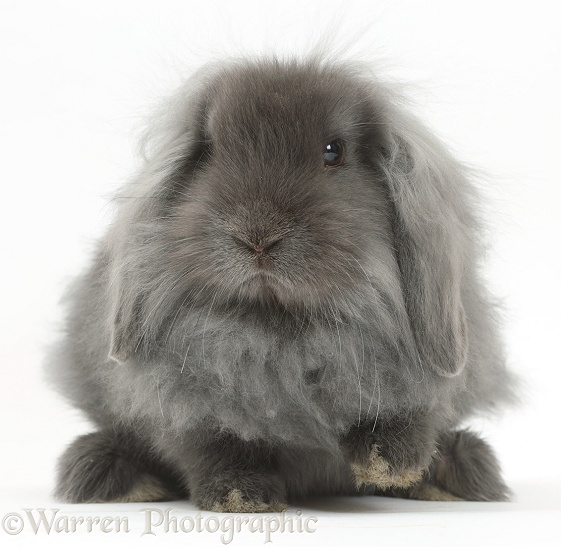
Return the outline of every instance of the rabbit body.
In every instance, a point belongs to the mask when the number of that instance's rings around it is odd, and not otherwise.
[[[162,107],[146,140],[146,161],[140,173],[122,191],[116,220],[99,244],[92,265],[68,291],[66,333],[49,358],[49,372],[62,393],[91,419],[99,430],[76,440],[59,462],[57,497],[67,501],[142,501],[191,495],[200,508],[224,511],[265,511],[282,509],[288,501],[312,494],[382,493],[429,499],[504,499],[508,494],[491,449],[472,433],[457,430],[465,419],[514,399],[514,379],[507,370],[497,329],[497,313],[478,273],[481,251],[478,198],[466,171],[434,136],[402,107],[392,90],[361,70],[316,60],[304,61],[242,61],[202,70]]]

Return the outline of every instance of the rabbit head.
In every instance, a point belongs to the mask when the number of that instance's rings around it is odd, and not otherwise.
[[[461,292],[462,276],[472,257],[473,220],[470,207],[471,189],[461,168],[435,138],[395,100],[395,95],[376,80],[353,68],[312,61],[305,63],[269,62],[236,63],[199,72],[162,110],[147,141],[147,161],[140,175],[124,189],[121,209],[107,254],[111,264],[111,356],[118,361],[125,361],[156,337],[182,306],[296,318],[302,321],[374,316],[385,331],[394,331],[405,354],[430,366],[440,376],[456,376],[465,366],[467,347],[466,321]]]

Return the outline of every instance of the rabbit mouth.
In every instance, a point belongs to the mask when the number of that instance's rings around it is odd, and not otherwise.
[[[257,275],[265,280],[269,277],[274,277],[273,262],[271,258],[267,253],[256,255],[254,259],[254,268],[258,271]],[[269,276],[268,274],[272,274]]]
[[[274,304],[279,305],[283,299],[283,295],[286,291],[281,279],[270,269],[257,266],[255,272],[244,283],[244,288],[246,293],[250,299],[267,305]]]
[[[262,287],[272,287],[279,286],[281,281],[278,275],[277,275],[269,268],[266,269],[261,267],[256,268],[257,271],[248,279],[248,283],[252,285],[256,285]]]

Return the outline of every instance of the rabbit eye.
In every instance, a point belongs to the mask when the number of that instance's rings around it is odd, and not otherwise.
[[[323,153],[323,158],[324,166],[329,167],[336,167],[342,165],[344,161],[344,150],[343,143],[339,140],[334,140],[325,145]]]

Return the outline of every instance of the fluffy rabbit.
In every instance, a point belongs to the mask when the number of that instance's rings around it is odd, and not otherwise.
[[[458,429],[467,418],[513,399],[515,381],[505,368],[494,306],[478,274],[481,246],[476,193],[465,170],[433,135],[401,105],[392,89],[362,70],[319,60],[297,61],[259,60],[232,62],[199,70],[160,111],[145,141],[145,162],[138,176],[123,189],[115,222],[100,242],[91,266],[69,291],[66,333],[49,358],[49,373],[59,390],[95,424],[96,431],[75,440],[59,460],[56,497],[65,502],[148,501],[190,497],[199,508],[218,511],[275,511],[307,495],[380,494],[429,499],[504,500],[509,496],[492,449],[472,432]]]

